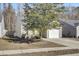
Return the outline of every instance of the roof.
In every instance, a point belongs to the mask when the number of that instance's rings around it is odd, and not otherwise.
[[[69,20],[71,19],[68,20],[64,19],[60,19],[59,21],[60,23],[64,23],[64,22],[72,26],[76,26],[75,27],[79,25],[79,20]]]

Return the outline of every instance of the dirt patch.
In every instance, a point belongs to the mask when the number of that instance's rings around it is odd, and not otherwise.
[[[40,48],[47,48],[51,47],[49,48],[54,47],[64,47],[66,46],[62,45],[55,43],[47,41],[42,40],[37,42],[29,43],[31,44],[23,43],[17,43],[9,42],[6,40],[0,39],[0,50],[7,50],[20,49],[27,49]]]

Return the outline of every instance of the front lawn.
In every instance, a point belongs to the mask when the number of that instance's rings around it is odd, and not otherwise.
[[[9,42],[8,40],[0,39],[0,50],[7,50],[20,49],[27,49],[38,48],[42,48],[55,47],[66,47],[63,45],[57,44],[55,43],[42,40],[41,40],[37,42],[33,42],[29,44],[25,43],[21,43]]]

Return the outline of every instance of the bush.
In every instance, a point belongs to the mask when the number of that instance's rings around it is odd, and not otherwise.
[[[60,23],[58,21],[54,21],[50,23],[50,28],[56,28],[60,27]]]
[[[34,36],[35,39],[40,39],[40,36]]]

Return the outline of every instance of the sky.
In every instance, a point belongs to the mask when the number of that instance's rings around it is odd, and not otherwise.
[[[79,5],[79,3],[64,3],[64,6],[69,7],[69,6],[74,7],[78,7]],[[14,2],[13,6],[16,10],[17,7],[17,4],[15,3]]]
[[[64,3],[64,6],[69,7],[69,6],[74,7],[78,7],[79,5],[79,3]]]
[[[78,7],[79,5],[79,3],[64,3],[64,6],[69,7],[69,6],[74,7]],[[14,3],[12,4],[14,9],[17,10],[18,4],[19,3]]]

